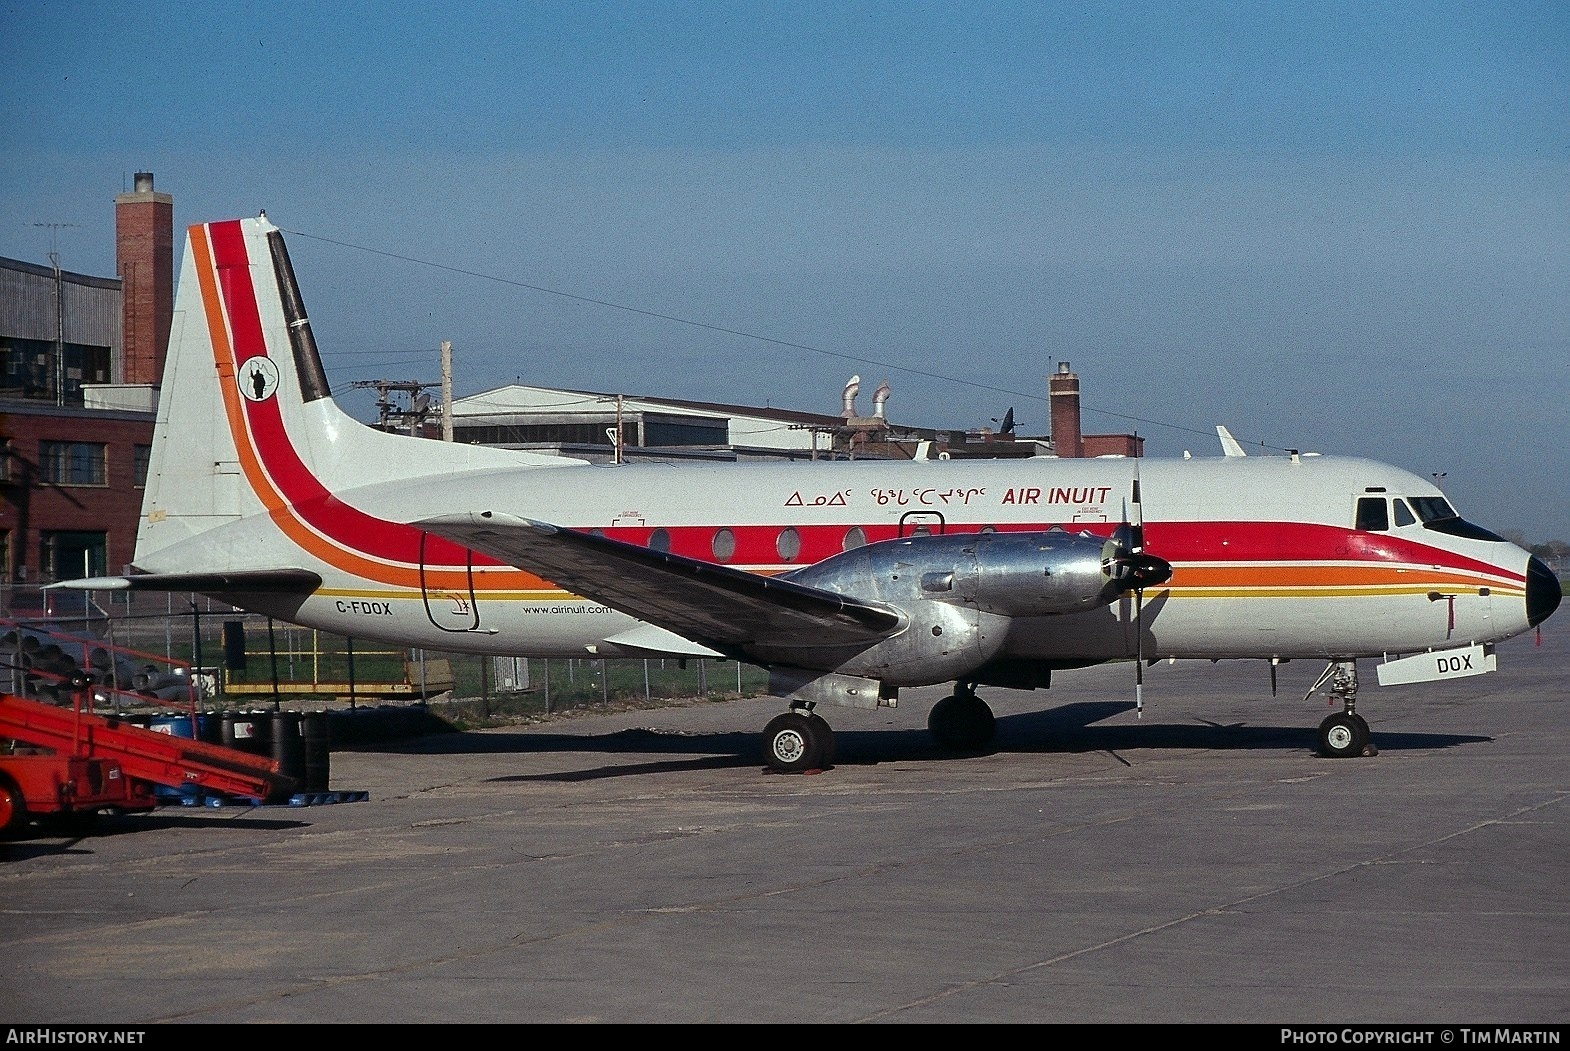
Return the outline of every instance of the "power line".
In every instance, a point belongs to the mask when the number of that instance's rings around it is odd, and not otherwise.
[[[764,342],[777,346],[831,357],[925,378],[1045,403],[1049,398],[1041,394],[993,386],[970,379],[895,364],[877,359],[836,351],[564,291],[483,272],[295,230],[283,230],[290,235],[464,276],[683,325],[711,332]],[[1129,422],[1161,427],[1181,432],[1211,436],[1211,432],[1197,428],[1100,409],[1082,402],[1080,409]],[[1259,448],[1274,448],[1259,441]]]

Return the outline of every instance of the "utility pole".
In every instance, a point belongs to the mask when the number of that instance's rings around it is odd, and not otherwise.
[[[623,463],[623,395],[619,394],[616,397],[616,417],[614,463],[619,464]]]
[[[441,411],[442,425],[441,436],[443,441],[450,442],[454,441],[452,411],[452,345],[450,341],[444,341],[440,344],[441,356]]]

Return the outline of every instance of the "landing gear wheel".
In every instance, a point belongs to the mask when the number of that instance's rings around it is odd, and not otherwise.
[[[820,735],[821,748],[816,766],[820,769],[826,769],[831,768],[835,760],[836,746],[835,737],[831,727],[823,718],[815,713],[811,713],[808,718],[816,724]]]
[[[929,713],[928,728],[939,744],[948,749],[959,751],[973,751],[984,747],[992,740],[995,730],[995,718],[989,707],[973,694],[958,693],[938,701]]]
[[[1363,735],[1364,745],[1363,756],[1368,757],[1376,756],[1378,752],[1377,746],[1372,741],[1370,729],[1365,719],[1358,713],[1348,713],[1356,720],[1360,727]]]
[[[27,820],[25,801],[19,789],[4,778],[0,778],[0,836],[23,826]]]
[[[1362,757],[1371,740],[1367,724],[1358,715],[1343,712],[1329,716],[1320,725],[1318,732],[1319,752],[1326,758]]]
[[[764,757],[768,768],[780,773],[798,773],[825,767],[833,752],[832,732],[822,717],[799,711],[790,711],[778,716],[767,725],[764,732]]]

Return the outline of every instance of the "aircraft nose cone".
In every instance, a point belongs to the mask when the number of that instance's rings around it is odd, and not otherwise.
[[[1544,562],[1536,557],[1529,557],[1526,576],[1526,607],[1529,626],[1536,626],[1549,617],[1558,607],[1562,599],[1562,588],[1559,580]]]

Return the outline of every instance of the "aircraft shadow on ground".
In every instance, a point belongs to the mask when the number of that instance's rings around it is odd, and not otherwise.
[[[114,836],[142,833],[159,829],[223,828],[274,832],[309,827],[311,823],[297,818],[262,818],[204,817],[188,808],[170,808],[144,813],[104,814],[89,824],[76,828],[45,821],[12,831],[0,840],[0,863],[25,861],[40,857],[78,854],[92,855],[91,842]]]
[[[1230,750],[1316,749],[1316,726],[1145,722],[1134,725],[1097,725],[1110,717],[1128,712],[1132,706],[1123,702],[1087,702],[997,718],[995,739],[985,750],[953,753],[938,746],[922,722],[902,729],[836,730],[835,766],[871,765],[904,761],[962,760],[990,754],[1032,754],[1123,753],[1153,749]],[[495,781],[578,781],[688,770],[762,767],[759,731],[702,733],[636,728],[594,735],[541,732],[461,733],[435,735],[387,749],[425,754],[562,753],[640,754],[665,757],[644,762],[619,763],[573,771],[503,776]],[[1376,726],[1372,738],[1380,751],[1428,750],[1488,741],[1489,737],[1473,735],[1380,732]]]

